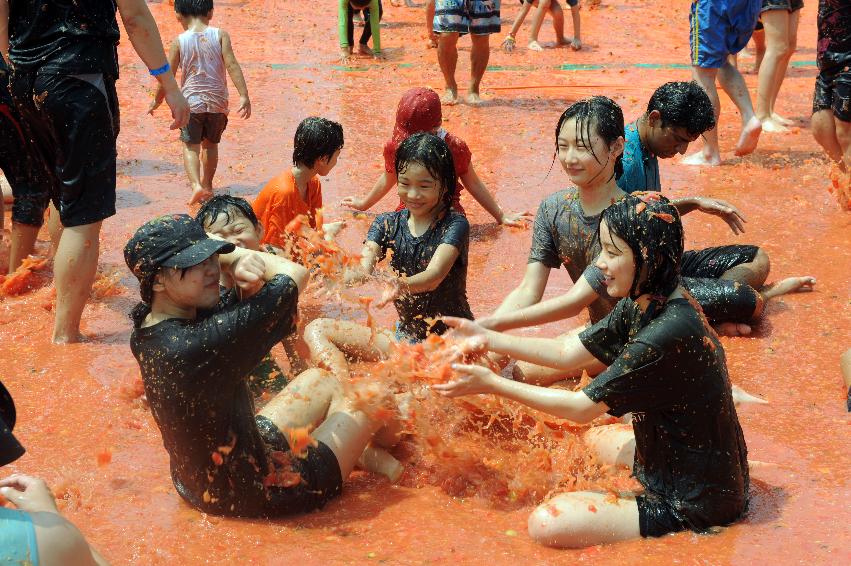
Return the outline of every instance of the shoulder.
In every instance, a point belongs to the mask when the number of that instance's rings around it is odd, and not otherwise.
[[[465,141],[451,133],[447,132],[447,133],[444,139],[452,154],[454,160],[459,162],[455,163],[456,167],[467,165],[471,159],[472,155],[471,151]]]
[[[453,210],[451,210],[446,216],[444,220],[445,225],[451,228],[456,229],[462,229],[469,230],[470,225],[468,219],[463,215]]]
[[[568,204],[576,198],[577,194],[577,188],[570,188],[553,193],[543,199],[539,207],[539,212],[541,211],[548,212],[553,214],[557,211],[565,209],[565,204]]]
[[[663,351],[677,350],[676,345],[694,340],[700,341],[709,336],[709,330],[704,323],[702,317],[686,299],[675,299],[667,303],[661,313],[637,333],[635,338],[652,345]],[[693,356],[696,352],[683,352],[687,355]]]

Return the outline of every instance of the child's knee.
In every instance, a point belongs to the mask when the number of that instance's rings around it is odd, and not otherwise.
[[[758,249],[753,261],[753,270],[762,281],[753,287],[758,287],[764,282],[770,272],[770,260],[768,254],[761,248]]]
[[[322,342],[327,341],[329,335],[332,330],[333,320],[326,318],[317,318],[307,324],[304,329],[304,339],[311,347],[315,344]]]
[[[576,502],[569,496],[560,496],[557,501],[552,500],[542,504],[533,511],[528,520],[527,527],[530,537],[538,543],[547,546],[574,548],[580,548],[587,545],[584,534],[587,529],[583,515],[576,507]]]

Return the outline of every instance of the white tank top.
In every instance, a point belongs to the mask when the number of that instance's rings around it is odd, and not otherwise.
[[[228,113],[228,93],[226,79],[226,70],[222,55],[219,28],[208,27],[202,32],[186,31],[178,36],[180,52],[180,69],[182,77],[182,91],[189,104],[192,113]]]

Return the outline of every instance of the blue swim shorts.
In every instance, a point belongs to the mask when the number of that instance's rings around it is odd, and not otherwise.
[[[29,514],[21,511],[0,506],[0,564],[26,564],[35,566],[39,565],[39,557],[35,529]]]
[[[736,54],[746,46],[755,28],[762,5],[762,0],[693,0],[691,5],[690,20],[691,65],[704,68],[720,68],[730,54]]]
[[[487,35],[500,32],[501,28],[500,11],[500,0],[436,0],[435,7],[435,14],[433,22],[433,30],[438,33],[454,33],[480,35]]]

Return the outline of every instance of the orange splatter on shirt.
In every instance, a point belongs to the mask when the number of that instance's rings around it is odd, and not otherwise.
[[[264,229],[264,233],[260,244],[270,244],[277,247],[283,248],[287,239],[286,232],[287,225],[300,215],[305,215],[308,219],[311,227],[316,229],[316,211],[322,207],[321,181],[316,177],[307,184],[306,200],[301,197],[292,171],[289,169],[270,180],[257,196],[252,205],[253,209]]]

